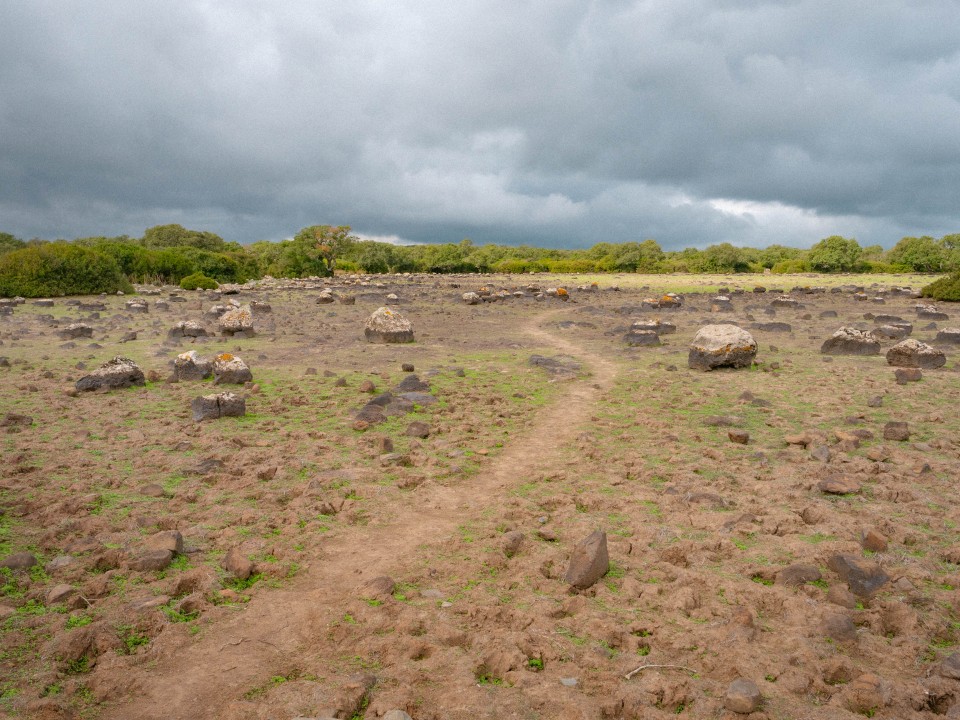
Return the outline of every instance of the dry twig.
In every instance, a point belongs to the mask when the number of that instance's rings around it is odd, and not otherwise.
[[[625,675],[625,679],[630,680],[633,676],[646,669],[656,668],[657,669],[666,669],[670,668],[675,669],[680,669],[688,672],[692,675],[697,675],[696,671],[685,666],[669,664],[647,664],[645,665],[641,665]]]

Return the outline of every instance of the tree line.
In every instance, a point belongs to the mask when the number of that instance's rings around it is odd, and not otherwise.
[[[586,249],[559,249],[489,244],[476,246],[469,238],[457,243],[401,246],[361,239],[352,234],[349,226],[314,225],[300,229],[292,239],[277,242],[263,241],[247,245],[227,241],[213,233],[170,224],[148,228],[142,237],[83,237],[68,241],[24,240],[0,231],[0,294],[30,296],[87,292],[92,282],[122,290],[132,282],[179,284],[187,278],[202,287],[205,279],[221,282],[243,282],[265,276],[282,277],[331,276],[336,270],[371,273],[523,273],[536,272],[741,273],[771,271],[775,273],[826,272],[937,272],[960,271],[960,233],[940,237],[904,237],[889,251],[878,245],[863,247],[854,239],[831,235],[807,250],[775,244],[765,248],[737,247],[729,243],[665,252],[654,239],[620,243],[599,242]]]

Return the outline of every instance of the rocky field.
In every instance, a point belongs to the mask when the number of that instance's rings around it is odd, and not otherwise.
[[[909,289],[863,277],[834,278],[737,276],[694,287],[679,277],[573,279],[505,276],[392,276],[308,281],[267,281],[211,294],[143,287],[138,295],[0,303],[0,714],[16,718],[189,719],[566,719],[749,718],[753,720],[960,717],[960,516],[955,489],[960,473],[960,310],[922,305]]]

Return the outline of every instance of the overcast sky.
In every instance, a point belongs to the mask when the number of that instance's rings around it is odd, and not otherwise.
[[[358,233],[417,242],[523,243],[567,247],[655,238],[667,249],[714,244],[807,246],[832,233],[889,246],[905,235],[960,233],[960,3],[955,0],[799,0],[791,2],[640,0],[519,2],[366,0],[196,1],[0,0],[0,229],[25,238],[128,234],[139,237],[148,226],[174,222],[243,242],[289,237],[306,224],[350,224]]]

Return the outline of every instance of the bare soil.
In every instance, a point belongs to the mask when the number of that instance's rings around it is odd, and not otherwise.
[[[900,386],[884,357],[823,357],[819,346],[840,325],[874,328],[873,314],[897,315],[913,323],[912,337],[932,343],[938,330],[916,317],[913,297],[874,286],[862,302],[849,289],[819,292],[773,278],[801,306],[771,307],[777,293],[752,293],[758,278],[730,278],[732,311],[711,312],[712,294],[687,293],[679,310],[645,309],[643,299],[670,289],[671,278],[614,289],[617,278],[601,278],[595,292],[568,284],[571,299],[520,297],[468,306],[459,297],[481,285],[520,290],[542,278],[429,276],[329,281],[336,293],[356,296],[356,305],[314,303],[323,283],[265,283],[225,297],[163,289],[145,314],[129,313],[123,297],[78,298],[107,306],[91,314],[59,297],[51,308],[25,303],[0,319],[0,413],[3,461],[0,479],[0,560],[24,551],[39,561],[30,569],[4,571],[0,593],[0,713],[23,718],[378,718],[397,708],[416,718],[735,718],[724,702],[732,680],[751,679],[763,697],[752,718],[922,718],[960,715],[960,667],[949,662],[960,641],[960,513],[954,497],[960,466],[960,376],[950,347],[946,366]],[[195,423],[190,399],[226,389],[208,381],[168,383],[173,357],[187,350],[238,355],[252,368],[245,417]],[[703,372],[687,369],[687,345],[702,324],[732,320],[752,333],[761,348],[752,368]],[[229,298],[270,303],[271,312],[255,311],[256,336],[171,341],[166,333],[179,319],[217,326],[204,312]],[[355,411],[408,376],[408,362],[438,401],[369,427],[355,424]],[[607,533],[611,570],[591,588],[577,592],[562,580],[574,545],[598,527]],[[77,395],[74,381],[116,355],[133,358],[149,376],[145,387]],[[407,346],[367,343],[362,323],[391,293],[400,297],[389,304],[412,321],[417,341]],[[135,569],[160,532],[180,531],[184,549],[162,570]],[[633,320],[654,318],[677,324],[658,347],[628,347],[623,338]],[[836,557],[844,554],[881,581],[878,590],[856,596]],[[228,551],[253,563],[253,575],[240,580],[223,567]],[[94,326],[93,338],[63,340],[56,331],[77,320]],[[530,362],[531,355],[557,359],[575,370],[557,374]],[[908,441],[883,439],[889,421],[908,422]],[[430,426],[426,439],[405,434],[414,420]],[[789,332],[753,328],[770,322],[789,323]],[[188,299],[156,309],[172,292]]]

